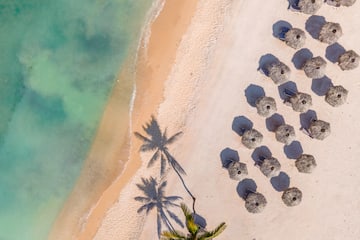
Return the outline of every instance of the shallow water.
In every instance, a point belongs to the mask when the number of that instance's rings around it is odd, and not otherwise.
[[[58,0],[54,1],[42,0],[0,0],[0,50],[1,54],[0,63],[0,240],[34,239],[38,240],[45,239],[56,216],[79,175],[83,161],[89,148],[108,96],[121,65],[136,47],[143,22],[152,0]],[[125,85],[132,79],[120,79]],[[131,94],[129,90],[128,98],[123,101],[129,101]]]

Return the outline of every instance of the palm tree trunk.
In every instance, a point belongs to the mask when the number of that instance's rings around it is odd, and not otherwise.
[[[192,207],[194,214],[196,214],[195,207],[195,203],[196,199],[192,193],[190,191],[185,183],[184,179],[183,178],[176,168],[175,167],[171,161],[171,163],[172,167],[177,174],[181,181],[184,187],[187,192],[191,197],[193,201]]]

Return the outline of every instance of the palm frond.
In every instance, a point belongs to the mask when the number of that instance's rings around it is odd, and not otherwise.
[[[177,231],[165,231],[162,233],[162,237],[161,240],[186,240],[186,236],[183,234]]]
[[[139,213],[140,213],[145,210],[146,210],[146,214],[148,214],[150,210],[152,210],[156,205],[155,203],[151,202],[149,203],[144,205],[140,207],[137,211]]]
[[[164,196],[164,189],[165,191],[164,187],[165,188],[167,184],[167,181],[162,181],[164,182],[161,182],[160,186],[158,188],[158,194],[160,198],[163,198]]]
[[[143,203],[146,202],[150,202],[151,200],[151,199],[147,197],[143,197],[139,196],[134,198],[136,201],[143,202]]]
[[[142,135],[138,132],[134,132],[134,135],[139,139],[145,142],[152,142],[151,139],[148,138]]]
[[[148,168],[152,166],[153,166],[153,165],[158,158],[159,158],[160,150],[157,150],[154,154],[149,161],[147,166]]]
[[[181,135],[182,137],[183,132],[179,132],[175,134],[168,139],[167,138],[166,145],[169,145],[176,141]]]
[[[183,203],[181,204],[181,208],[185,216],[186,220],[186,225],[189,232],[194,235],[195,234],[196,234],[199,229],[199,228],[195,222],[192,214],[187,206]]]
[[[164,196],[165,200],[169,201],[173,201],[182,200],[183,198],[179,196],[167,196],[169,197],[165,197]]]
[[[171,206],[176,207],[181,207],[179,205],[170,201],[164,200],[163,199],[162,204],[163,206],[167,207]]]
[[[140,152],[148,152],[156,150],[158,147],[158,145],[156,143],[152,142],[148,143],[144,143],[144,144],[140,146]]]
[[[161,218],[159,213],[157,213],[157,230],[158,238],[160,238],[161,234],[161,227],[162,229],[161,224]]]
[[[150,122],[145,124],[145,126],[143,126],[143,130],[150,136],[152,136],[153,139],[159,140],[161,137],[162,136],[160,127],[155,117],[152,114]]]
[[[215,230],[209,232],[205,232],[199,239],[200,240],[209,240],[214,238],[221,234],[224,230],[225,230],[226,226],[225,222],[221,223]]]
[[[168,151],[164,151],[164,153],[168,161],[172,167],[180,173],[184,175],[186,175],[186,172],[185,171],[181,166],[175,159]]]
[[[167,129],[166,127],[162,135],[163,142],[166,144],[168,140],[167,135]]]
[[[171,211],[167,209],[166,210],[168,214],[179,226],[183,228],[184,226],[184,225],[177,215]]]

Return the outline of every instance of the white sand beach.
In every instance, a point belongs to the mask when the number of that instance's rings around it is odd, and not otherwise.
[[[169,135],[183,130],[183,136],[169,149],[188,174],[183,178],[196,198],[197,213],[206,219],[208,230],[212,229],[224,220],[228,228],[216,239],[254,239],[258,240],[287,239],[301,240],[314,239],[358,239],[360,235],[360,200],[360,177],[358,173],[360,164],[357,158],[360,154],[360,128],[356,125],[360,120],[359,104],[357,99],[360,94],[360,86],[357,79],[360,69],[342,71],[337,65],[325,58],[328,45],[312,38],[305,28],[309,15],[287,10],[288,0],[251,1],[199,0],[196,12],[177,49],[176,59],[166,80],[162,103],[154,106],[159,109],[154,113],[163,129],[167,128]],[[142,165],[130,179],[127,185],[115,193],[117,200],[106,212],[104,216],[98,215],[99,227],[93,230],[96,240],[119,239],[157,239],[156,213],[138,214],[137,209],[142,205],[133,198],[142,195],[135,184],[142,182],[140,178],[159,177],[159,163],[149,170],[146,166],[151,154],[141,154]],[[277,85],[258,70],[260,57],[271,53],[291,68],[291,79],[296,85],[298,90],[312,95],[313,105],[311,110],[315,111],[318,119],[331,123],[331,135],[323,141],[312,139],[301,131],[300,114],[281,102]],[[343,85],[349,92],[347,103],[337,108],[332,107],[324,101],[324,96],[319,96],[317,80],[308,79],[302,70],[296,69],[292,61],[294,54],[298,52],[273,36],[273,24],[281,20],[288,21],[292,26],[305,30],[307,39],[305,46],[314,56],[320,56],[327,60],[326,75],[334,85]],[[304,153],[311,154],[316,158],[317,167],[312,174],[299,173],[295,166],[295,159],[289,159],[300,147],[291,149],[276,141],[274,133],[267,129],[265,118],[258,115],[256,109],[247,102],[245,91],[250,85],[256,85],[264,90],[267,96],[275,98],[279,115],[289,124],[295,127],[296,138]],[[273,156],[279,159],[281,166],[282,182],[271,181],[262,174],[252,158],[253,151],[242,146],[240,137],[232,128],[234,118],[243,116],[248,118],[264,136],[262,144],[270,149]],[[248,177],[256,183],[257,191],[265,195],[268,203],[264,211],[258,214],[251,214],[244,208],[244,201],[239,195],[239,182],[229,178],[227,170],[222,167],[220,154],[226,148],[237,150],[241,162],[248,164]],[[324,4],[317,14],[327,20],[340,23],[344,34],[337,42],[346,49],[360,53],[359,39],[360,35],[360,2],[353,6],[337,8]],[[290,180],[289,186],[299,188],[303,193],[302,202],[296,207],[287,207],[281,200],[280,185],[286,185],[287,175]],[[170,169],[167,176],[166,194],[181,196],[190,207],[191,201],[175,173]],[[146,121],[133,126],[132,131],[142,132],[141,126]],[[174,212],[182,219],[181,209],[172,208]],[[138,148],[141,142],[135,138],[133,147]]]

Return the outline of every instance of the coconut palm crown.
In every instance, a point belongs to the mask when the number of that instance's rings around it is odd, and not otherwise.
[[[187,206],[183,203],[182,202],[181,207],[181,208],[184,214],[186,221],[186,227],[189,233],[187,234],[182,233],[178,231],[166,231],[162,233],[162,237],[161,240],[208,240],[212,239],[216,237],[222,233],[226,227],[226,224],[223,222],[212,231],[204,231],[206,230],[200,228],[195,222],[195,220],[193,216]]]
[[[168,146],[175,142],[182,133],[183,132],[179,132],[170,137],[167,136],[167,131],[162,132],[158,123],[156,119],[152,116],[150,122],[143,126],[143,130],[147,133],[148,137],[141,134],[137,132],[134,133],[136,137],[143,141],[143,143],[140,148],[140,152],[146,152],[155,151],[148,163],[148,167],[151,167],[159,158],[161,162],[160,175],[163,176],[165,172],[166,168],[166,164],[169,163],[173,167],[175,171],[185,175],[186,174],[184,170],[171,154],[170,154],[168,150]]]

